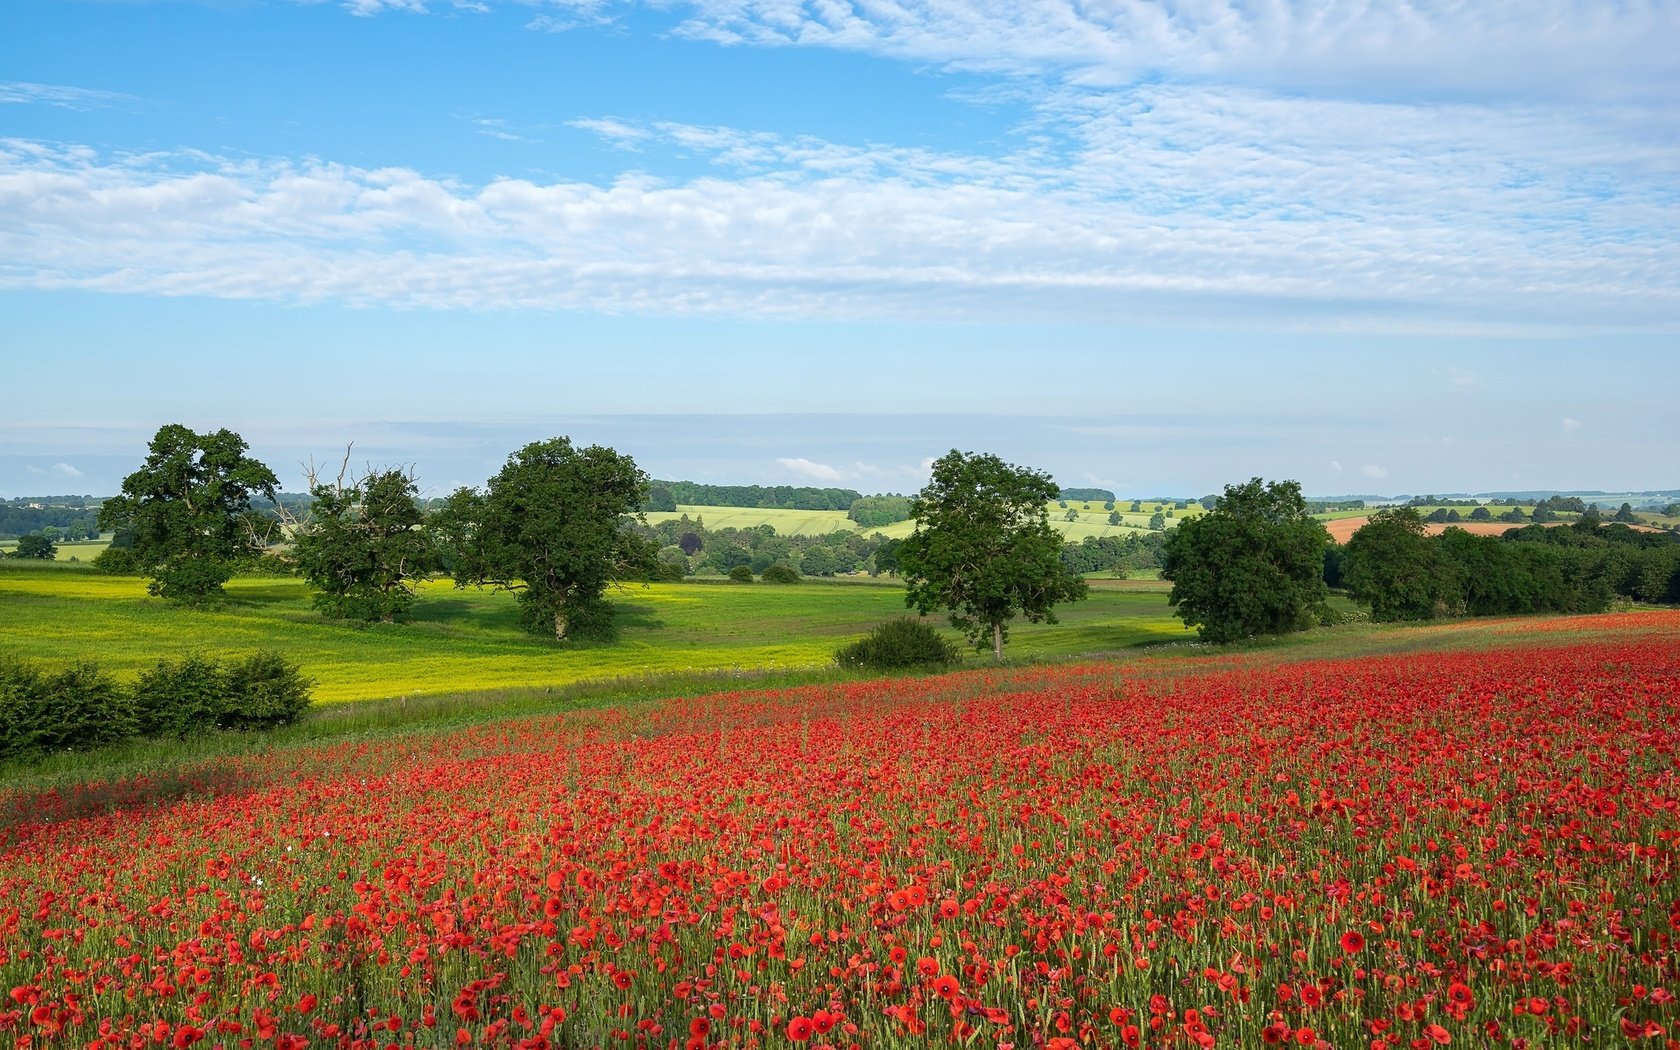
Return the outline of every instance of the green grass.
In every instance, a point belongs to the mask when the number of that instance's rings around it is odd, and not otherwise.
[[[228,602],[213,610],[186,610],[147,596],[142,579],[110,576],[69,564],[0,564],[0,622],[6,623],[6,651],[57,667],[88,658],[126,679],[163,657],[197,651],[233,655],[269,647],[281,649],[316,680],[315,698],[324,703],[396,697],[557,686],[629,678],[791,670],[826,666],[836,648],[904,609],[902,588],[894,583],[808,582],[792,586],[687,583],[640,585],[609,595],[617,608],[622,639],[611,645],[561,645],[520,631],[513,595],[476,589],[458,590],[439,580],[425,585],[409,624],[356,626],[326,621],[313,610],[303,581],[283,578],[241,578],[230,582]],[[1062,607],[1060,626],[1016,624],[1007,653],[1016,660],[1035,660],[1104,652],[1190,637],[1166,605],[1164,588],[1155,582],[1098,581],[1088,601]]]

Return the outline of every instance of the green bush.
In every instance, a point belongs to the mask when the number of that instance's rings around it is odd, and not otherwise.
[[[261,729],[294,722],[310,702],[309,690],[312,683],[302,675],[300,669],[276,650],[262,650],[228,667],[225,673],[226,695],[218,721],[224,729]]]
[[[87,749],[102,746],[133,736],[135,723],[132,697],[93,663],[82,663],[53,675],[46,675],[24,661],[0,658],[0,759],[31,758],[50,751]]]
[[[0,761],[27,756],[38,751],[38,727],[44,724],[49,706],[43,677],[35,667],[14,657],[0,656]]]
[[[835,659],[842,667],[865,670],[888,671],[915,669],[940,669],[959,663],[960,657],[955,645],[940,635],[935,628],[921,620],[906,616],[884,622],[873,629],[865,637],[836,650]]]
[[[141,735],[185,737],[193,732],[215,729],[227,701],[229,688],[226,674],[219,664],[202,656],[190,655],[178,662],[162,661],[139,678],[134,690],[135,726]]]
[[[784,563],[775,563],[765,569],[761,577],[763,582],[774,584],[791,584],[800,582],[801,576],[798,570]]]
[[[750,566],[744,565],[736,565],[729,570],[727,576],[731,581],[739,583],[751,583],[755,581]]]

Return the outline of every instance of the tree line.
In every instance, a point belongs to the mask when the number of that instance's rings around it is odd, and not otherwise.
[[[677,505],[698,506],[727,506],[763,509],[830,510],[846,511],[864,495],[852,489],[818,487],[703,484],[689,481],[654,480],[648,483],[648,496],[640,508],[647,511],[675,511]]]
[[[271,470],[248,456],[240,436],[224,430],[202,435],[172,424],[160,429],[142,466],[101,509],[99,524],[118,533],[101,566],[148,576],[151,593],[183,602],[216,601],[231,573],[261,557],[278,536],[273,515],[257,508],[265,500],[286,522],[286,566],[311,582],[322,613],[340,619],[396,620],[411,607],[418,579],[443,571],[459,586],[487,586],[515,593],[526,628],[562,640],[613,637],[613,616],[604,592],[615,583],[708,573],[787,580],[852,572],[897,572],[906,582],[909,603],[923,612],[942,605],[971,641],[1000,655],[1010,617],[1053,620],[1053,605],[1082,597],[1084,573],[1156,567],[1173,585],[1168,599],[1185,623],[1213,643],[1290,631],[1337,618],[1325,603],[1330,585],[1344,586],[1379,619],[1603,608],[1618,595],[1652,602],[1676,600],[1677,536],[1602,523],[1591,511],[1570,527],[1513,529],[1501,537],[1476,537],[1457,529],[1429,538],[1414,507],[1380,512],[1343,549],[1334,546],[1295,482],[1253,480],[1202,500],[1207,512],[1185,518],[1174,531],[1064,543],[1048,524],[1049,505],[1061,492],[1046,474],[986,455],[953,451],[935,463],[931,481],[905,508],[916,530],[902,542],[851,530],[815,537],[777,535],[773,528],[707,530],[700,516],[648,524],[640,517],[651,483],[630,457],[601,446],[576,447],[564,436],[526,445],[481,489],[463,487],[424,511],[412,472],[385,468],[323,481],[312,474],[306,516],[286,511]],[[737,500],[748,487],[716,487]]]
[[[1680,538],[1671,533],[1637,531],[1620,522],[1605,523],[1591,510],[1570,524],[1553,527],[1536,524],[1510,529],[1500,536],[1477,536],[1452,527],[1435,536],[1427,535],[1425,519],[1413,508],[1403,507],[1378,513],[1350,539],[1328,569],[1354,598],[1370,606],[1372,619],[1384,621],[1421,620],[1442,617],[1602,611],[1617,599],[1655,603],[1680,603]]]

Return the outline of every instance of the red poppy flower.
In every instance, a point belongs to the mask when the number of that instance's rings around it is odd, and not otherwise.
[[[1343,934],[1340,940],[1340,947],[1344,953],[1353,954],[1363,950],[1366,943],[1362,934],[1356,930],[1349,930]]]
[[[960,992],[960,984],[954,976],[945,975],[937,978],[933,983],[934,990],[942,998],[949,1000],[955,998]]]
[[[919,959],[917,963],[918,972],[924,977],[933,977],[939,973],[939,965],[936,959],[924,956]]]
[[[788,1038],[795,1042],[804,1042],[809,1040],[816,1028],[810,1018],[801,1016],[793,1018],[788,1024],[786,1032]]]

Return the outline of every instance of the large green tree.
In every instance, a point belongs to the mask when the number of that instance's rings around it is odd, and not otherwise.
[[[934,463],[930,482],[912,501],[910,513],[917,527],[895,550],[899,568],[908,586],[906,602],[924,615],[937,608],[948,609],[951,624],[961,630],[978,650],[989,647],[1000,662],[1010,620],[1019,614],[1031,622],[1055,622],[1054,605],[1086,597],[1086,582],[1065,568],[1061,558],[1062,538],[1048,523],[1048,505],[1058,497],[1058,487],[1048,474],[1008,464],[993,455],[952,451]]]
[[[278,482],[269,467],[246,455],[247,445],[239,435],[226,429],[200,435],[179,423],[162,426],[149,444],[149,453],[141,468],[123,480],[121,495],[105,501],[99,513],[100,529],[127,530],[132,537],[128,564],[150,578],[149,591],[165,598],[193,604],[219,599],[238,559],[261,550],[272,522],[253,511],[250,500],[257,493],[273,501]]]
[[[560,639],[607,638],[614,634],[611,605],[602,596],[614,582],[645,576],[656,570],[656,547],[629,527],[644,500],[648,479],[630,457],[599,445],[576,449],[565,436],[525,446],[512,455],[484,492],[464,487],[448,497],[432,523],[458,586],[489,585],[517,592],[523,621],[527,629]]]
[[[1414,508],[1402,507],[1379,512],[1350,537],[1343,554],[1342,579],[1354,598],[1370,605],[1372,620],[1383,621],[1431,619],[1454,600],[1457,590],[1440,555],[1439,547],[1426,536],[1425,522]]]
[[[1323,579],[1324,551],[1330,539],[1321,523],[1309,517],[1297,481],[1268,483],[1257,477],[1240,486],[1229,486],[1208,513],[1182,521],[1170,534],[1165,547],[1162,575],[1174,583],[1168,599],[1186,625],[1196,627],[1204,640],[1222,644],[1256,635],[1296,631],[1312,624],[1311,608],[1328,596]]]
[[[301,572],[318,591],[313,603],[331,618],[391,622],[408,610],[414,599],[413,581],[431,568],[431,540],[420,528],[424,517],[417,501],[418,491],[413,475],[398,469],[384,469],[347,479],[342,471],[331,483],[312,480],[313,505],[295,536],[294,556]]]

